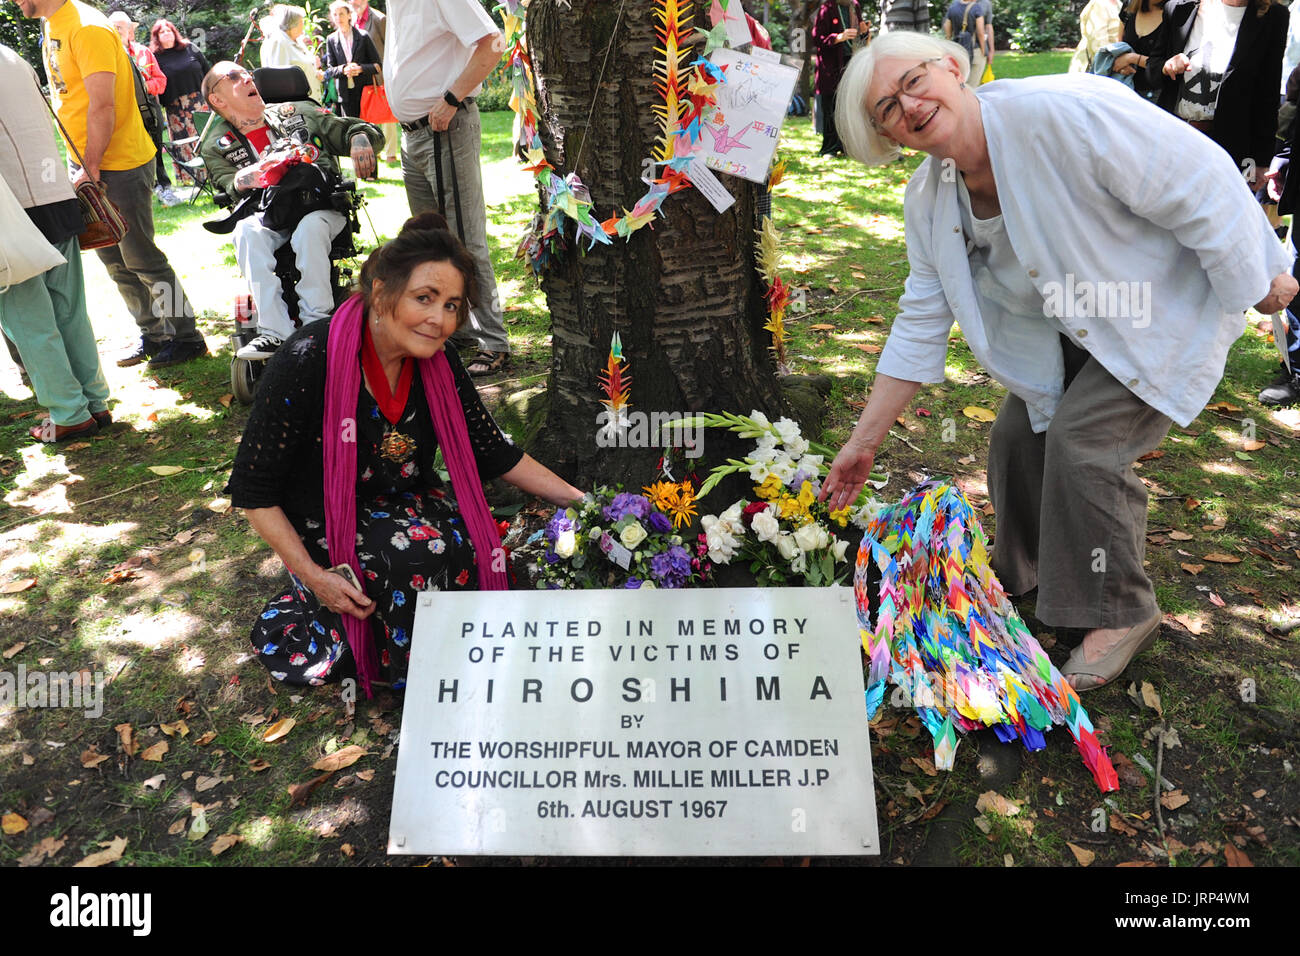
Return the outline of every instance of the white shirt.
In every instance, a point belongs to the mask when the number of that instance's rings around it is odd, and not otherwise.
[[[1109,78],[1073,74],[993,82],[977,92],[1006,234],[1020,263],[1058,322],[1005,323],[1005,311],[991,308],[975,285],[963,235],[956,179],[927,157],[906,187],[904,214],[910,273],[877,372],[916,382],[943,382],[949,330],[956,319],[973,354],[992,376],[1026,402],[1034,431],[1044,432],[1061,399],[1064,372],[1056,324],[1145,403],[1185,426],[1200,412],[1222,376],[1228,350],[1244,328],[1244,311],[1266,296],[1274,276],[1289,272],[1291,263],[1228,154],[1208,138]],[[1129,306],[1115,293],[1122,283]]]
[[[389,105],[397,119],[404,122],[413,122],[424,116],[443,99],[444,94],[467,66],[477,40],[501,31],[476,0],[389,0],[387,14],[387,32],[383,68]],[[476,95],[482,90],[480,85],[467,95]]]

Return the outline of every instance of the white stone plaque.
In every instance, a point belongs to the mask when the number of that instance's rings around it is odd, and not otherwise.
[[[389,852],[416,854],[595,855],[842,855],[879,853],[859,636],[851,588],[779,589],[747,589],[422,593],[417,607],[390,829]]]

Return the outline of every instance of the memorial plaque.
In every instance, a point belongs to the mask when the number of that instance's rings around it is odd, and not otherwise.
[[[389,842],[389,853],[547,855],[834,855],[879,853],[860,647],[852,589],[739,589],[424,593],[419,596],[403,715]]]

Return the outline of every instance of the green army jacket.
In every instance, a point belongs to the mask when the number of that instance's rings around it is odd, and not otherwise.
[[[272,145],[284,139],[313,143],[321,153],[315,163],[333,176],[340,174],[335,156],[350,154],[352,137],[358,132],[364,132],[378,155],[384,144],[384,134],[378,127],[356,118],[339,117],[312,102],[298,101],[268,105],[264,113],[265,122],[270,129]],[[251,144],[220,115],[214,115],[205,130],[200,147],[202,159],[217,189],[235,195],[233,181],[238,170],[257,162],[258,156]]]

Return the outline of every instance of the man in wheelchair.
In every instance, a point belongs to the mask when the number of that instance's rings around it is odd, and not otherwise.
[[[236,353],[239,360],[267,359],[294,330],[276,273],[275,252],[286,242],[290,243],[301,278],[296,285],[302,324],[328,317],[334,311],[329,256],[332,240],[347,226],[348,216],[334,207],[333,195],[342,180],[335,156],[350,154],[357,177],[373,180],[377,170],[376,153],[385,142],[382,130],[355,118],[338,117],[307,99],[267,105],[248,71],[233,62],[218,62],[203,79],[202,94],[215,114],[204,133],[199,151],[215,186],[238,203],[226,223],[206,224],[214,231],[232,231],[238,266],[250,286],[257,315],[257,336]]]

